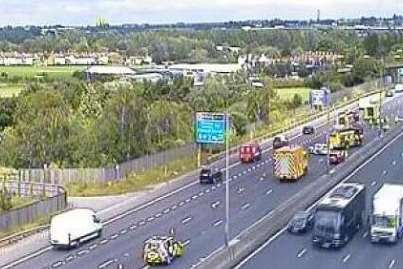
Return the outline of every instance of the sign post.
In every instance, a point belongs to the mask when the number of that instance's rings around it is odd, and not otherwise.
[[[225,144],[225,179],[225,226],[224,230],[225,234],[225,246],[228,247],[230,239],[230,226],[229,228],[230,217],[229,213],[230,209],[229,184],[229,142],[230,128],[229,115],[228,111],[225,113],[220,113],[200,112],[196,113],[196,142],[198,143],[199,149],[201,149],[201,144]],[[200,165],[200,157],[198,157],[198,165]],[[198,154],[200,155],[200,150]]]

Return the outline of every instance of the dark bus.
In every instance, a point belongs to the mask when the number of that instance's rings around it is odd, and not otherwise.
[[[345,183],[338,187],[321,201],[317,206],[315,213],[315,222],[313,232],[313,245],[328,248],[333,247],[337,248],[345,245],[361,227],[365,218],[366,206],[366,193],[364,185],[355,183]]]

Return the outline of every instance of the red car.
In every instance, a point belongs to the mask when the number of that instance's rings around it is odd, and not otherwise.
[[[262,156],[262,151],[259,145],[255,144],[247,144],[249,145],[245,145],[241,146],[240,150],[239,155],[241,162],[246,163],[254,162],[257,161],[261,160]]]
[[[347,156],[347,155],[346,151],[333,151],[329,153],[329,164],[334,165],[340,164],[340,163],[344,162]]]

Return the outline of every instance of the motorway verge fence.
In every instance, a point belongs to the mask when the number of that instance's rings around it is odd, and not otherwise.
[[[348,176],[356,169],[372,156],[383,148],[395,138],[403,136],[403,126],[398,127],[382,138],[377,138],[358,150],[348,158],[348,161],[337,167],[337,172],[328,174],[322,176],[287,200],[253,225],[244,231],[232,240],[228,248],[223,247],[217,250],[206,259],[196,266],[197,269],[208,269],[213,268],[230,269],[237,265],[255,250],[265,243],[271,237],[285,227],[285,226],[295,213],[305,209],[320,199],[330,190]]]
[[[46,184],[31,182],[5,181],[1,185],[14,195],[29,197],[36,197],[38,200],[28,205],[19,208],[13,209],[0,213],[0,231],[2,232],[31,223],[35,222],[37,219],[51,215],[67,208],[67,194],[64,188],[58,185],[50,184]]]

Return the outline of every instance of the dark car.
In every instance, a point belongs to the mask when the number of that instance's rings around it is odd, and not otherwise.
[[[388,90],[387,92],[386,90],[385,97],[393,97],[394,96],[394,92],[392,90]]]
[[[344,162],[347,156],[347,155],[346,151],[333,151],[329,153],[329,164],[334,165],[340,164],[340,163]]]
[[[223,179],[223,175],[221,171],[217,170],[213,170],[209,168],[203,168],[200,173],[200,177],[199,179],[201,184],[215,184]]]
[[[303,211],[299,212],[292,218],[287,227],[287,230],[291,233],[305,233],[312,229],[314,222],[314,217],[313,212],[308,212]]]
[[[310,135],[315,133],[315,130],[313,126],[304,126],[302,130],[302,133],[305,135]]]
[[[276,136],[273,141],[273,149],[278,149],[289,145],[289,142],[287,138],[283,136]]]

